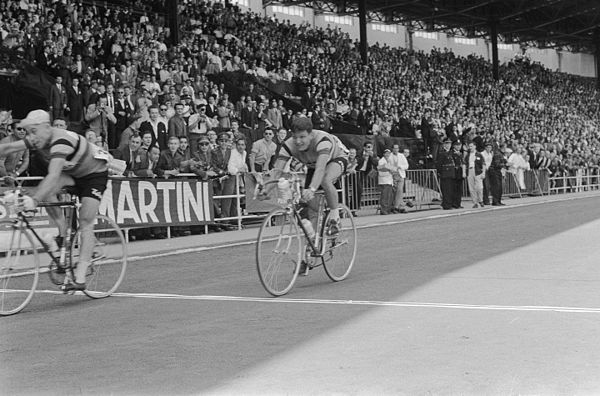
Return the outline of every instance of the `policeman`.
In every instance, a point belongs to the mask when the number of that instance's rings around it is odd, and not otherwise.
[[[464,154],[461,150],[461,144],[460,140],[457,140],[452,143],[452,157],[453,155],[455,173],[453,190],[452,197],[452,208],[459,209],[463,208],[461,204],[462,198],[463,181],[466,177],[466,171]]]
[[[440,181],[440,185],[442,196],[442,207],[444,210],[448,210],[452,209],[453,195],[455,180],[455,167],[453,155],[450,150],[452,141],[447,137],[443,142],[443,150],[438,155],[436,161],[436,166]]]

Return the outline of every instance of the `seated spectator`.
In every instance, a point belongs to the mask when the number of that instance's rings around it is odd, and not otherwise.
[[[25,151],[16,152],[0,158],[0,177],[10,176],[11,177],[18,177],[24,174],[27,170],[29,166],[29,150],[23,150]],[[26,135],[24,128],[19,127],[15,121],[8,129],[13,131],[8,135],[0,140],[0,145],[3,144],[15,142],[24,139]]]
[[[254,174],[265,171],[269,171],[270,167],[271,161],[277,150],[277,144],[273,142],[274,132],[272,129],[266,129],[263,134],[263,139],[258,140],[253,143],[251,151],[249,155],[249,163],[250,171]]]
[[[156,173],[158,177],[168,178],[172,176],[177,176],[180,172],[182,157],[178,151],[179,147],[179,139],[176,137],[170,137],[168,141],[168,149],[161,151],[158,163],[156,167]]]
[[[133,174],[138,177],[142,177],[153,178],[157,177],[157,169],[158,162],[160,155],[160,150],[157,146],[153,146],[148,149],[147,155],[141,157],[141,161],[134,163]]]
[[[129,175],[133,171],[135,163],[141,162],[141,158],[139,150],[141,145],[141,139],[139,135],[135,134],[130,136],[128,147],[119,150],[115,150],[113,154],[115,158],[125,161],[127,165],[126,168],[125,175]]]

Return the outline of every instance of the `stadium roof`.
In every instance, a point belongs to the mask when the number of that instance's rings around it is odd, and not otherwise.
[[[367,20],[408,25],[418,30],[441,31],[454,35],[469,37],[489,37],[490,25],[491,21],[496,21],[499,41],[507,43],[518,43],[541,48],[561,48],[575,52],[584,52],[593,53],[597,50],[595,42],[600,42],[600,0],[366,0]],[[280,3],[287,5],[312,5],[317,12],[329,12],[350,15],[358,15],[358,0],[285,0]]]

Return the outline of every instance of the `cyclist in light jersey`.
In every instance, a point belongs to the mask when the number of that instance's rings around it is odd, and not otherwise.
[[[89,143],[84,137],[73,132],[51,127],[49,114],[42,110],[33,110],[18,124],[34,137],[33,143],[26,141],[36,149],[49,149],[50,157],[47,176],[40,182],[33,196],[25,196],[21,201],[21,206],[26,210],[34,210],[41,200],[55,200],[58,192],[64,187],[73,186],[76,193],[80,198],[81,206],[79,210],[79,229],[81,233],[81,243],[79,261],[74,271],[74,284],[66,285],[65,290],[84,290],[86,273],[92,257],[95,240],[93,232],[94,221],[104,192],[107,186],[108,174],[108,153],[102,152],[100,148]],[[61,236],[65,236],[66,226],[60,210],[51,210],[57,208],[49,208],[48,213],[57,224]]]
[[[334,183],[345,173],[347,166],[348,150],[338,138],[331,134],[320,130],[313,130],[310,119],[303,117],[295,120],[292,124],[292,137],[285,141],[281,147],[274,169],[282,171],[290,158],[294,158],[307,166],[308,170],[304,189],[302,194],[304,200],[308,202],[309,212],[309,218],[314,225],[319,203],[314,200],[316,190],[322,188],[325,194],[326,201],[331,213],[330,219],[331,223],[327,225],[331,234],[339,233],[339,209],[338,193]]]

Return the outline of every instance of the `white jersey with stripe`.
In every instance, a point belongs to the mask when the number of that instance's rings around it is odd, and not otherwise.
[[[329,161],[338,158],[348,158],[349,151],[341,141],[336,136],[320,130],[311,130],[314,135],[310,142],[307,150],[303,151],[299,150],[295,145],[292,137],[284,142],[280,150],[278,159],[287,160],[292,157],[306,165],[309,168],[315,168],[317,158],[322,154],[327,154]]]
[[[50,159],[55,158],[64,158],[66,162],[63,167],[63,172],[75,178],[80,178],[91,174],[105,172],[108,168],[107,161],[95,158],[94,156],[95,152],[94,147],[82,136],[74,132],[53,128],[49,151],[50,151]]]

